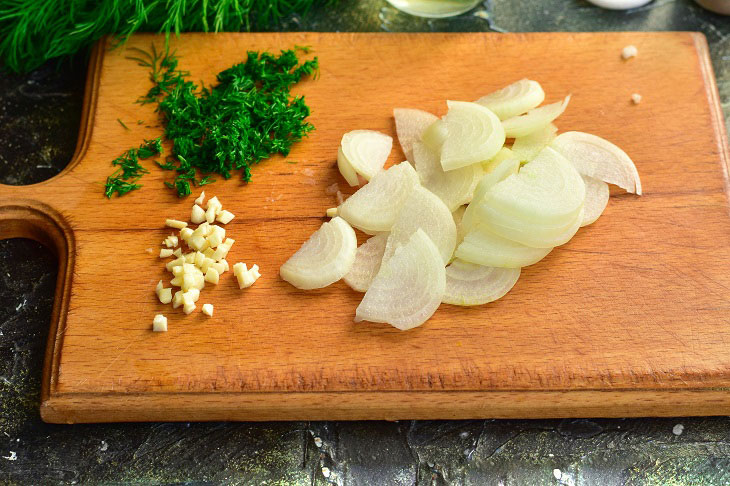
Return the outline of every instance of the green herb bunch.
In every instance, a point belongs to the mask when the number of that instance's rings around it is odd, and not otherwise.
[[[302,96],[291,97],[290,87],[318,69],[318,58],[299,63],[296,50],[307,52],[307,48],[298,47],[294,50],[284,50],[277,56],[267,52],[248,52],[247,60],[217,74],[217,85],[210,87],[199,87],[188,79],[189,73],[179,69],[177,57],[168,53],[158,54],[153,48],[151,53],[137,50],[140,55],[134,58],[140,65],[150,68],[153,87],[139,101],[143,103],[157,102],[157,111],[162,115],[165,128],[165,137],[173,142],[172,154],[159,167],[177,172],[173,182],[165,182],[181,197],[191,194],[191,184],[202,185],[212,182],[211,174],[218,174],[228,180],[237,169],[242,171],[241,178],[247,182],[251,180],[251,165],[276,153],[287,156],[292,144],[299,141],[315,127],[304,120],[311,113]],[[138,187],[125,188],[128,192]]]
[[[175,33],[194,31],[238,31],[255,29],[259,30],[273,27],[284,17],[292,13],[306,13],[315,3],[332,4],[337,0],[0,0],[0,65],[17,72],[30,71],[50,59],[74,54],[107,34],[116,34],[121,42],[136,31]]]

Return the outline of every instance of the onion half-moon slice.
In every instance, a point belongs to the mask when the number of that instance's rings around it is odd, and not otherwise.
[[[475,216],[479,204],[482,200],[487,192],[495,185],[513,174],[517,174],[520,166],[520,161],[516,158],[501,158],[499,159],[495,157],[492,164],[487,167],[486,172],[479,181],[474,191],[472,201],[467,207],[462,222],[463,227],[467,230],[473,227],[477,222]]]
[[[540,151],[551,143],[556,137],[557,127],[551,123],[545,127],[525,136],[515,138],[512,148],[513,155],[522,162],[527,162],[532,160],[538,155]]]
[[[401,330],[407,330],[421,325],[433,315],[440,304],[445,291],[445,269],[438,249],[422,229],[413,233],[407,243],[399,248],[391,258],[383,262],[380,269],[356,310],[355,322],[366,321],[387,323]]]
[[[456,259],[445,268],[446,279],[445,292],[441,302],[454,305],[467,306],[482,305],[496,300],[507,294],[515,285],[520,275],[520,268],[503,268],[482,266]]]
[[[489,267],[517,268],[532,265],[543,259],[553,248],[539,248],[529,247],[501,237],[490,231],[485,227],[480,225],[468,232],[455,252],[455,257],[464,261]]]
[[[346,221],[339,217],[335,217],[321,226],[280,268],[280,274],[283,279],[298,288],[307,290],[325,287],[341,279],[350,269],[355,259],[357,247],[357,239],[353,229]]]
[[[395,122],[397,138],[406,157],[409,162],[414,163],[412,148],[414,143],[421,140],[421,136],[427,128],[440,118],[423,110],[407,108],[394,108],[393,113]]]
[[[532,109],[525,114],[510,118],[502,122],[507,138],[513,138],[526,136],[547,126],[564,112],[572,95],[568,95],[564,100]]]
[[[448,133],[446,125],[442,119],[437,119],[422,133],[421,140],[429,149],[435,152],[440,153],[442,145],[448,137]]]
[[[586,190],[584,206],[583,218],[581,223],[581,227],[589,225],[596,221],[601,215],[608,204],[610,193],[608,185],[604,182],[594,178],[582,175]]]
[[[338,214],[353,226],[369,234],[389,231],[413,188],[420,185],[418,176],[409,162],[403,162],[373,176],[369,183],[362,187],[342,203],[338,210]]]
[[[552,141],[551,146],[569,160],[581,174],[618,186],[630,193],[642,195],[642,187],[639,175],[635,165],[629,156],[622,150],[611,142],[597,136],[582,132],[573,131],[560,134]]]
[[[544,100],[545,94],[542,88],[538,82],[526,79],[522,79],[501,89],[487,95],[476,101],[478,103],[488,108],[492,111],[502,120],[510,118],[524,113],[540,105]]]
[[[420,229],[424,231],[431,241],[435,244],[439,251],[444,265],[450,261],[456,245],[456,226],[451,212],[439,198],[424,187],[419,186],[414,188],[391,229],[382,260],[387,261],[399,247],[407,243],[413,233]]]
[[[429,149],[421,142],[417,141],[413,145],[413,160],[422,185],[441,199],[452,212],[458,207],[471,201],[474,190],[484,172],[479,164],[475,164],[446,172],[442,169],[438,153]]]
[[[343,135],[338,153],[338,166],[343,176],[351,186],[358,186],[357,173],[368,181],[376,174],[381,171],[392,149],[392,137],[373,130],[353,130]]]
[[[494,157],[505,142],[505,131],[498,117],[487,108],[479,104],[470,102],[448,101],[449,110],[443,119],[447,130],[448,135],[441,148],[441,163],[444,170],[448,171],[484,161]]]
[[[357,248],[355,259],[348,273],[344,277],[344,282],[354,290],[361,292],[366,292],[375,276],[378,272],[380,268],[388,237],[388,233],[381,233],[370,238]]]

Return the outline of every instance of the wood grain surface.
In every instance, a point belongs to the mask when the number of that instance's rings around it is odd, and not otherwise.
[[[257,420],[696,415],[730,414],[730,220],[728,216],[728,149],[705,38],[695,33],[510,34],[380,34],[269,33],[265,34],[186,34],[173,41],[183,67],[208,84],[220,70],[245,59],[247,50],[276,50],[310,44],[321,61],[321,78],[302,82],[294,91],[307,97],[316,130],[285,159],[278,156],[255,167],[250,185],[235,179],[205,187],[238,217],[225,229],[237,241],[227,260],[259,264],[263,276],[251,289],[239,290],[231,273],[203,291],[199,304],[215,304],[215,318],[196,312],[189,316],[157,302],[153,286],[168,275],[158,257],[150,254],[171,231],[163,226],[166,217],[188,219],[193,197],[181,200],[161,185],[171,174],[151,166],[140,190],[110,201],[102,197],[104,179],[112,172],[111,159],[162,131],[152,106],[134,103],[149,88],[148,71],[125,58],[124,50],[95,49],[90,65],[86,104],[77,154],[66,170],[46,182],[24,187],[0,186],[0,237],[29,236],[52,246],[60,256],[59,282],[46,360],[41,413],[49,423],[157,420]],[[572,92],[571,104],[557,123],[561,131],[578,130],[594,133],[620,145],[636,162],[644,188],[643,198],[615,191],[602,218],[539,263],[524,270],[515,288],[500,301],[471,309],[445,305],[422,327],[404,333],[384,324],[352,322],[360,296],[341,282],[317,291],[298,291],[278,277],[278,268],[324,220],[324,210],[337,202],[324,188],[337,182],[344,193],[351,191],[336,169],[336,151],[342,133],[359,127],[394,134],[393,107],[415,107],[443,115],[446,99],[471,100],[524,76],[541,82],[551,103]],[[151,320],[157,312],[169,316],[169,332],[151,333]],[[163,42],[158,36],[134,36],[127,45],[142,48]],[[628,43],[638,46],[639,57],[622,62],[619,51]],[[405,158],[396,143],[388,164]],[[630,94],[641,93],[643,102],[633,106]]]

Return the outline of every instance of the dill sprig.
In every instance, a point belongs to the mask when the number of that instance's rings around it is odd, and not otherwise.
[[[149,158],[162,153],[162,147],[161,138],[157,138],[153,140],[145,140],[143,144],[138,148],[132,148],[126,151],[119,157],[113,160],[112,164],[119,167],[112,175],[108,177],[105,186],[105,195],[110,199],[115,192],[121,196],[133,190],[138,189],[143,186],[136,183],[141,177],[149,171],[139,164],[139,160]]]
[[[285,17],[293,13],[306,14],[314,4],[331,5],[335,0],[101,0],[0,0],[0,64],[15,72],[29,71],[39,66],[49,59],[71,55],[86,47],[107,34],[116,34],[121,43],[137,31],[173,33],[196,31],[224,31],[259,30],[272,28]]]
[[[317,72],[318,58],[300,63],[295,50],[284,50],[277,56],[267,52],[248,52],[247,60],[217,74],[217,84],[211,87],[199,86],[189,80],[189,72],[178,69],[178,61],[174,54],[157,52],[153,47],[150,53],[138,49],[133,59],[149,70],[153,85],[146,95],[139,99],[140,104],[156,102],[165,124],[165,137],[173,142],[172,154],[159,167],[177,172],[173,182],[165,182],[181,197],[191,194],[191,185],[202,185],[213,182],[209,174],[219,174],[225,179],[231,178],[234,171],[241,170],[243,181],[251,181],[251,165],[276,153],[288,155],[292,144],[299,141],[315,127],[304,119],[311,113],[302,96],[292,97],[289,88],[303,78]],[[199,172],[206,176],[198,179]]]

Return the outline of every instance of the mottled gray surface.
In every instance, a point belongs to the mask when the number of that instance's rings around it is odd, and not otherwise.
[[[56,277],[55,258],[39,244],[24,240],[0,241],[0,484],[167,484],[290,484],[407,485],[416,484],[525,485],[730,485],[730,418],[714,418],[506,421],[460,421],[179,424],[47,425],[38,420],[38,402],[41,366]],[[284,22],[281,29],[391,31],[489,30],[524,31],[557,30],[700,30],[708,36],[726,117],[730,114],[730,19],[704,12],[691,2],[658,0],[648,7],[629,12],[607,12],[573,0],[523,1],[500,0],[491,3],[457,19],[429,21],[399,14],[382,1],[345,2],[338,8],[317,11],[307,18],[291,17]],[[81,55],[73,63],[46,66],[26,76],[0,75],[0,184],[26,184],[46,179],[62,169],[73,153],[80,114],[85,59]]]

